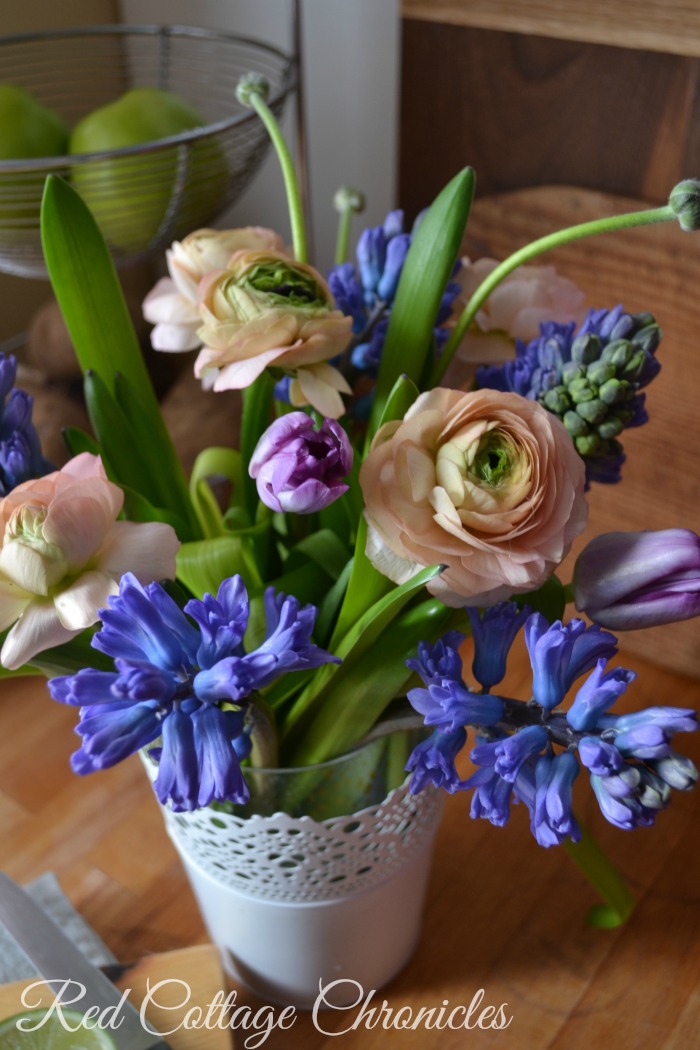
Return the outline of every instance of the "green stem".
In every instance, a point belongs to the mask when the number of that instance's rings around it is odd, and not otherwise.
[[[566,604],[573,604],[575,601],[575,595],[574,591],[573,582],[568,583],[563,585],[563,593],[564,600]]]
[[[587,917],[589,924],[601,928],[614,928],[625,922],[633,910],[634,900],[626,882],[585,826],[579,821],[581,832],[581,840],[577,844],[566,840],[564,846],[571,858],[604,901],[590,909]]]
[[[480,308],[497,286],[518,267],[545,252],[584,237],[678,219],[669,204],[661,207],[585,222],[542,237],[518,250],[496,267],[475,291],[461,315],[434,367],[430,387],[438,385],[451,361],[462,339]]]
[[[345,262],[348,256],[351,224],[354,208],[351,203],[347,203],[340,211],[337,236],[335,258],[335,264],[339,265]]]
[[[294,255],[299,262],[306,263],[308,258],[302,201],[292,156],[274,114],[259,93],[251,92],[250,103],[263,122],[277,153],[285,184],[292,236]]]

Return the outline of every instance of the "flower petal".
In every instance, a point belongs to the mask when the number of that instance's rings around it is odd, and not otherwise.
[[[118,593],[118,585],[114,579],[103,572],[91,571],[83,574],[67,588],[54,598],[54,602],[60,621],[65,628],[72,631],[82,630],[94,624],[100,619],[99,610],[107,606],[107,597]]]
[[[174,579],[176,571],[175,559],[180,543],[174,530],[170,525],[160,522],[143,523],[120,521],[113,525],[97,558],[96,569],[117,579],[129,570],[143,584],[162,579]]]
[[[27,605],[24,612],[9,633],[0,652],[0,664],[11,670],[17,669],[38,653],[69,641],[77,635],[80,631],[66,629],[61,623],[53,602],[49,600],[34,600]]]

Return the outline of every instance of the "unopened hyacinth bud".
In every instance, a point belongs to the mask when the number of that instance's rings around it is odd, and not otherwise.
[[[693,178],[684,180],[675,186],[670,195],[669,204],[672,210],[678,219],[682,229],[687,232],[693,232],[700,229],[700,179]]]
[[[617,438],[624,428],[642,425],[647,419],[641,390],[658,374],[660,366],[654,355],[660,340],[660,329],[650,313],[628,314],[619,306],[612,310],[591,310],[577,332],[574,324],[547,323],[542,325],[540,336],[526,345],[519,342],[516,347],[516,360],[503,365],[484,367],[476,372],[479,385],[517,393],[538,401],[561,419],[579,453],[586,461],[588,481],[614,482],[620,480],[620,469],[625,457]]]
[[[700,614],[700,537],[688,529],[670,529],[657,531],[607,533],[597,537],[586,546],[576,561],[573,583],[576,607],[602,626],[622,630],[642,628],[691,618]]]
[[[258,493],[262,502],[273,510],[305,514],[319,511],[340,497],[348,488],[344,481],[352,467],[353,451],[345,431],[334,419],[324,419],[319,429],[315,428],[313,420],[304,412],[292,412],[277,419],[263,434],[252,456],[249,467],[250,476],[256,480]]]

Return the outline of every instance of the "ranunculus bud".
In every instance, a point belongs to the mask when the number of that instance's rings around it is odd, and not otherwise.
[[[690,178],[682,181],[674,187],[670,195],[669,204],[672,210],[677,217],[682,229],[687,232],[693,232],[700,229],[700,179]]]
[[[688,619],[700,614],[700,538],[689,529],[675,528],[660,531],[612,532],[598,536],[587,545],[577,559],[574,572],[574,588],[576,607],[602,626],[619,630],[635,629]]]
[[[321,510],[342,495],[348,487],[343,480],[350,471],[353,459],[353,450],[345,431],[335,420],[326,418],[317,430],[313,421],[305,412],[292,412],[277,419],[263,434],[252,456],[249,467],[250,476],[255,479],[260,498],[271,510],[307,514]]]

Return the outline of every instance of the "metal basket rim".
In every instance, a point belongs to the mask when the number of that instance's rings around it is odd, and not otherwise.
[[[268,98],[268,104],[273,107],[284,100],[297,84],[297,71],[295,57],[280,49],[259,39],[222,31],[193,26],[148,24],[106,24],[102,25],[81,26],[0,36],[0,50],[4,45],[50,39],[105,35],[115,36],[134,35],[168,37],[173,36],[220,40],[252,46],[285,61],[281,88]],[[255,111],[251,110],[226,119],[185,131],[179,134],[130,147],[95,152],[57,155],[40,158],[20,158],[0,161],[0,176],[5,173],[40,172],[47,168],[70,167],[113,158],[139,156],[190,143],[259,119]]]

